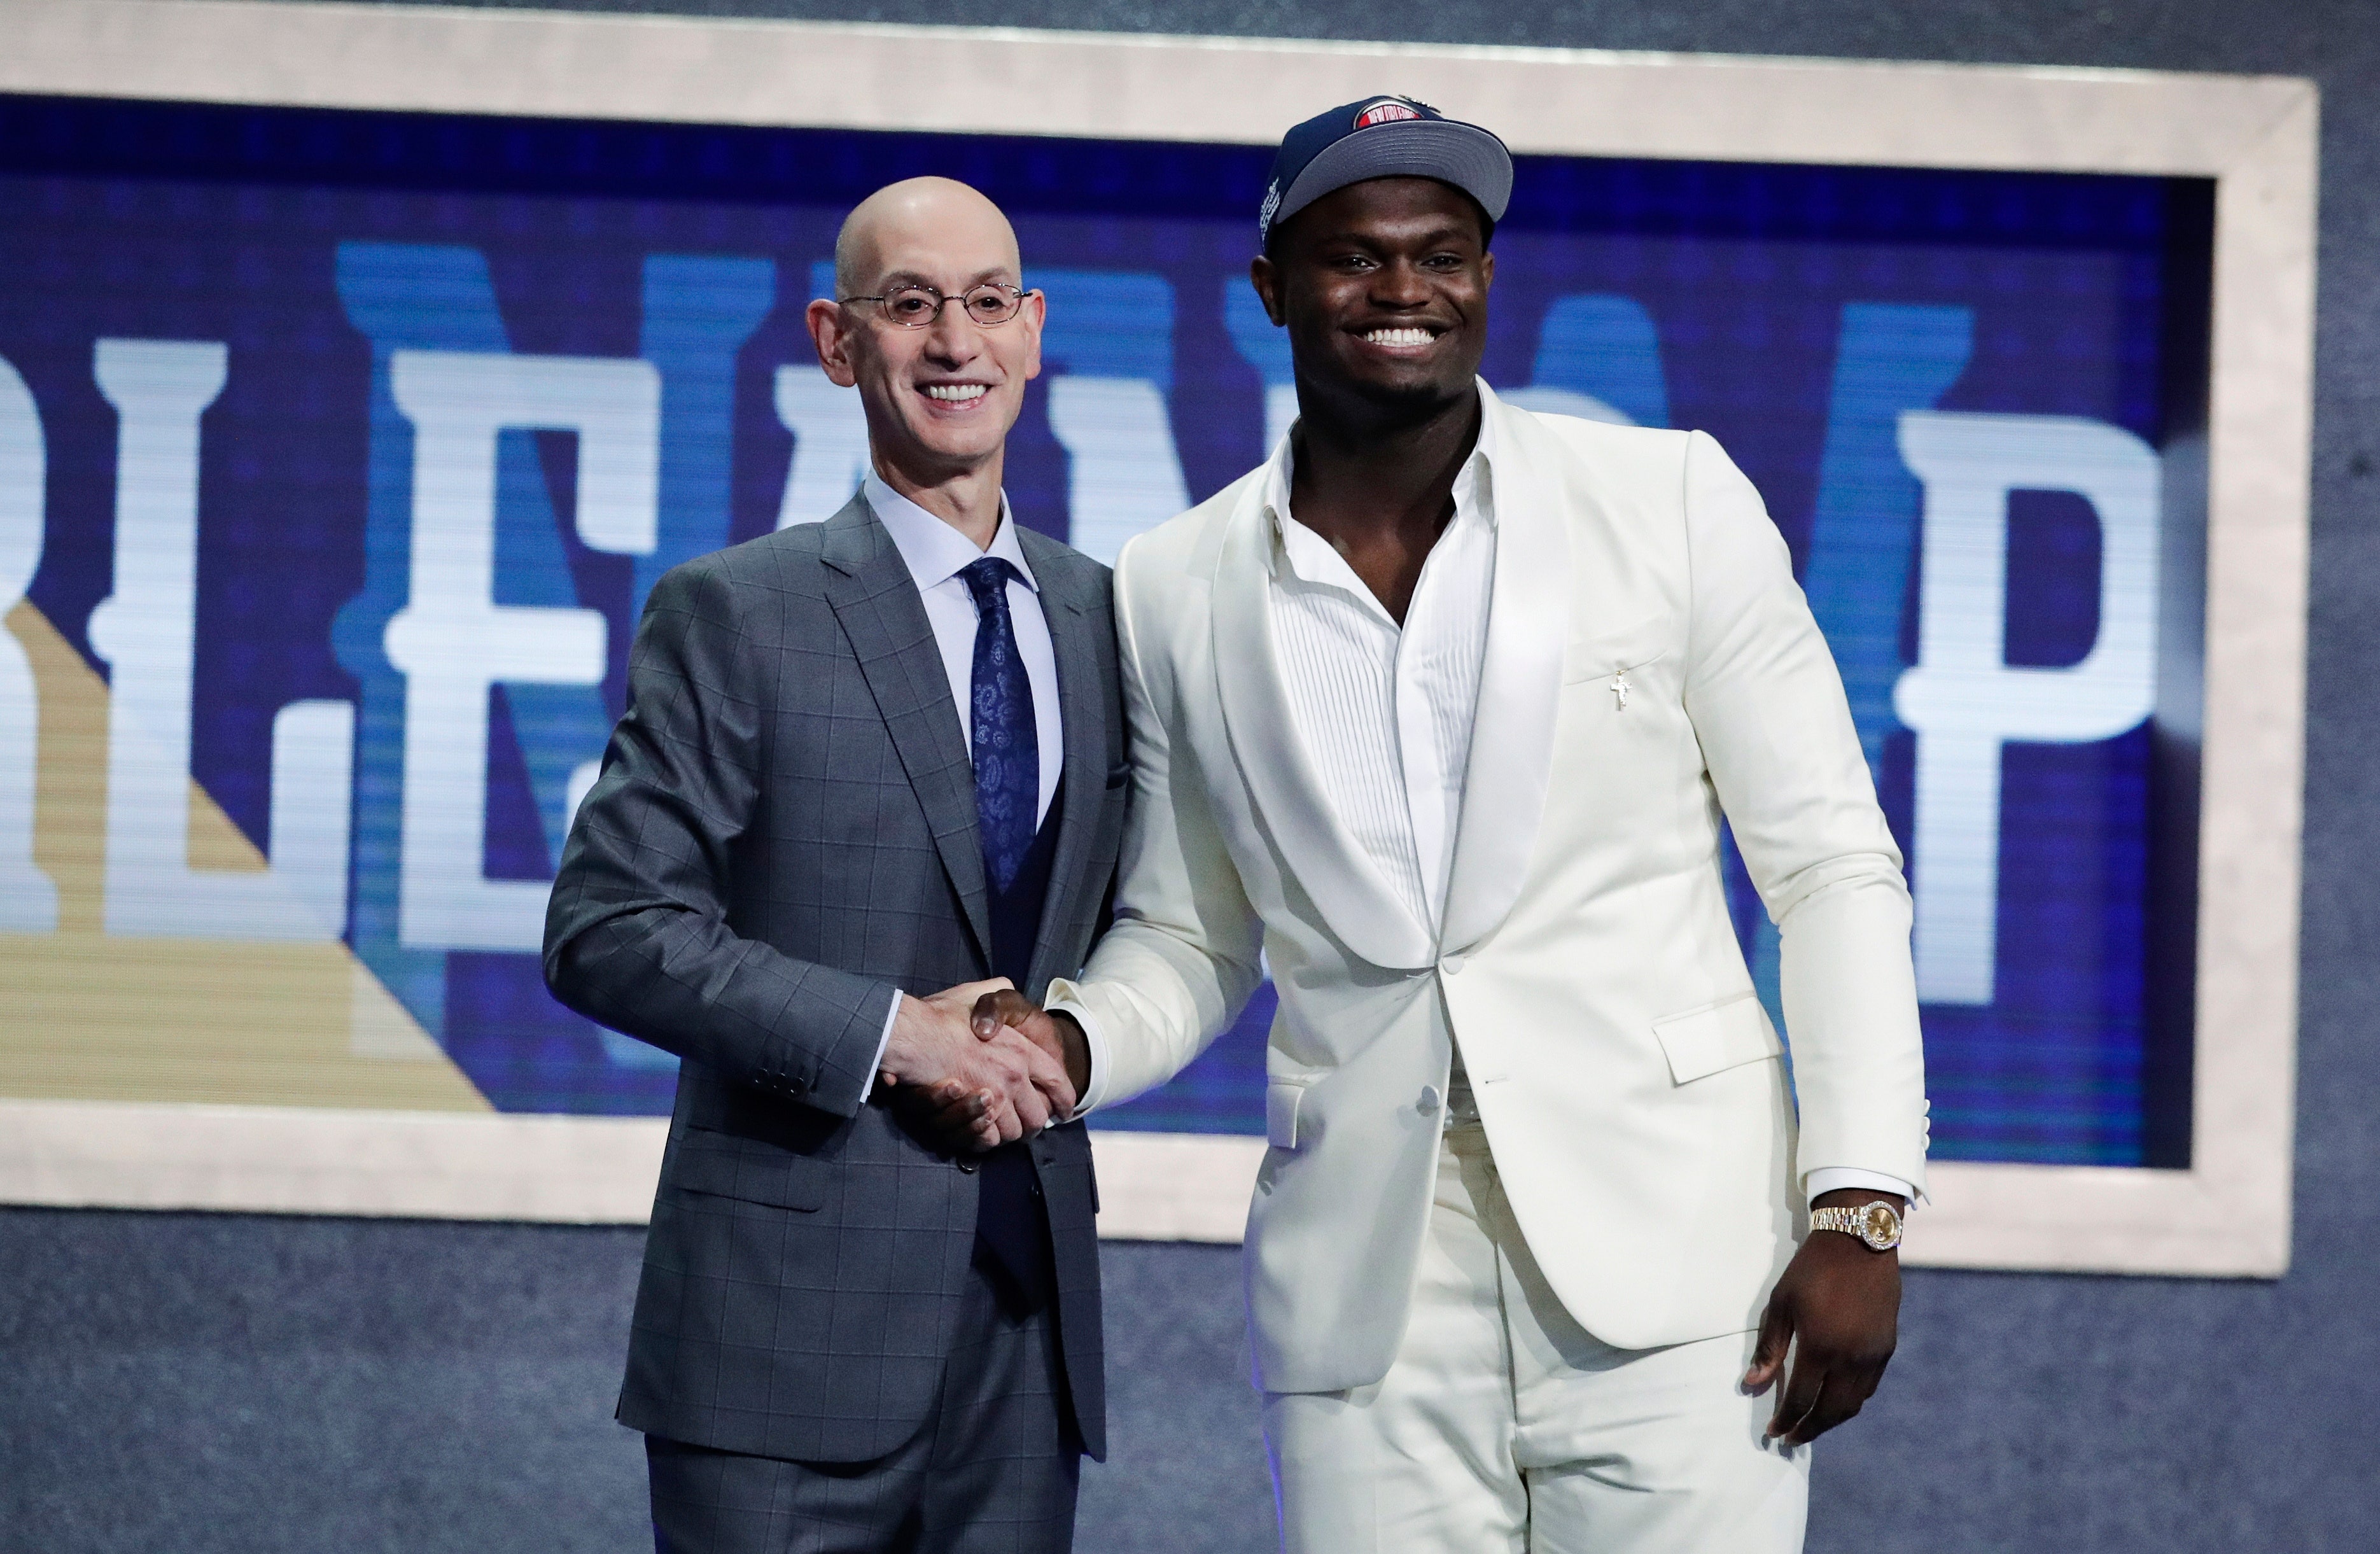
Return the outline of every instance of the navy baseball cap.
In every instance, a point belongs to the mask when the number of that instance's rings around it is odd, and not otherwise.
[[[1317,200],[1351,184],[1381,176],[1424,176],[1449,183],[1478,201],[1491,224],[1501,219],[1509,203],[1513,174],[1510,152],[1499,137],[1480,127],[1447,118],[1432,107],[1407,97],[1384,94],[1336,107],[1297,125],[1284,136],[1276,156],[1259,219],[1259,247],[1268,243],[1275,227]]]

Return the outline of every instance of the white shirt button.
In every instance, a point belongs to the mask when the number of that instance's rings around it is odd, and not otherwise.
[[[1451,976],[1460,974],[1467,964],[1465,955],[1458,953],[1446,955],[1439,963],[1440,968],[1445,975]]]
[[[1425,1086],[1421,1093],[1418,1103],[1418,1110],[1422,1115],[1435,1114],[1441,1104],[1441,1094],[1435,1086]]]

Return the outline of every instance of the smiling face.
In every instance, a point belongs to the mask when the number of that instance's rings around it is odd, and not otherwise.
[[[1251,274],[1272,319],[1287,327],[1302,395],[1360,402],[1382,409],[1424,412],[1470,394],[1485,347],[1488,293],[1494,267],[1479,207],[1451,185],[1423,177],[1385,177],[1348,185],[1301,211],[1277,236],[1270,256],[1256,260]]]
[[[1026,294],[1021,310],[1002,323],[987,326],[969,318],[956,297],[980,285],[1022,285],[1014,231],[997,207],[972,188],[944,178],[917,178],[887,187],[854,209],[837,243],[839,297],[885,296],[905,285],[930,287],[951,300],[925,328],[904,327],[878,302],[812,301],[806,318],[829,379],[860,392],[875,458],[924,486],[997,466],[1007,432],[1021,414],[1026,383],[1039,372],[1043,299],[1038,292]]]

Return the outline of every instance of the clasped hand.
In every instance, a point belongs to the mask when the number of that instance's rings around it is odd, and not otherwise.
[[[980,1017],[979,1005],[989,1005],[999,995],[1022,1002],[1009,979],[998,978],[959,985],[928,997],[904,995],[885,1050],[880,1078],[892,1091],[894,1103],[915,1126],[945,1149],[978,1152],[1030,1135],[1071,1114],[1079,1098],[1060,1050],[994,1016]]]

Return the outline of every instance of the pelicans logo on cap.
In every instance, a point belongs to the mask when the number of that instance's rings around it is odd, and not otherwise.
[[[1414,106],[1394,99],[1384,99],[1366,105],[1355,117],[1353,127],[1359,129],[1395,121],[1417,119],[1423,116]]]

